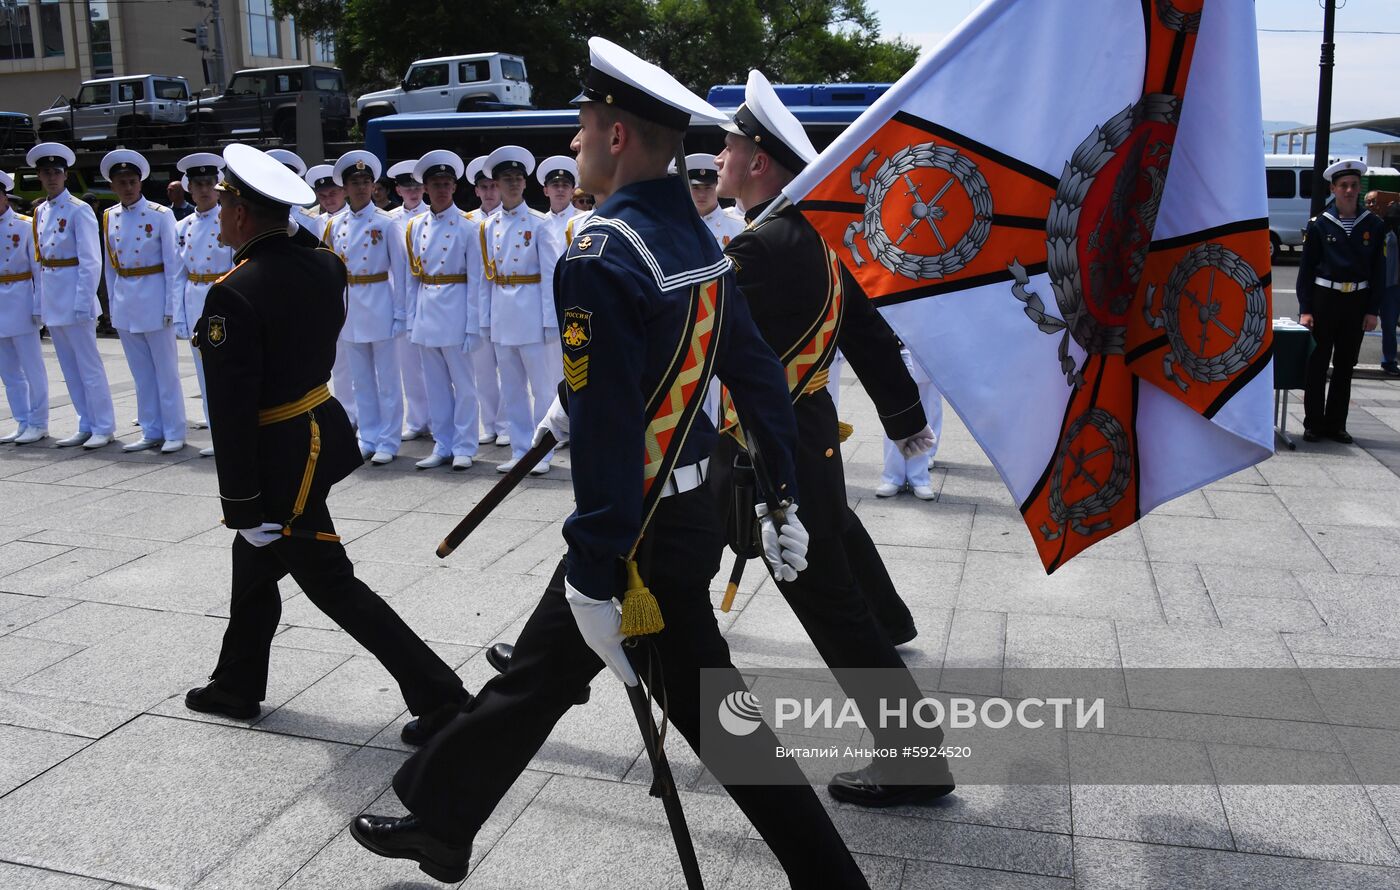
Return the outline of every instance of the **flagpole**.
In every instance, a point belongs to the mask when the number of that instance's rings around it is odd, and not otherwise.
[[[1334,34],[1336,0],[1322,0],[1324,7],[1324,22],[1323,41],[1321,45],[1319,91],[1311,197],[1310,216],[1317,216],[1324,207],[1328,191],[1323,185],[1323,174],[1328,164],[1330,148],[1330,126],[1332,83],[1335,53]]]

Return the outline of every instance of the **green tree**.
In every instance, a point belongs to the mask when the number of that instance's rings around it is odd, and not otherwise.
[[[917,49],[904,41],[881,41],[877,22],[863,0],[552,0],[478,0],[470,5],[442,0],[273,0],[277,15],[294,15],[304,33],[332,33],[352,92],[362,92],[396,83],[414,59],[479,51],[501,51],[524,55],[539,107],[560,107],[575,95],[587,57],[586,40],[591,35],[605,36],[656,62],[700,94],[716,83],[742,83],[751,67],[762,69],[774,82],[893,81],[917,59]]]

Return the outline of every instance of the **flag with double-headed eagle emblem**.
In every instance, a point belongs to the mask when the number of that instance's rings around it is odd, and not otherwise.
[[[785,189],[922,363],[991,459],[1017,502],[1048,572],[1169,500],[1268,458],[1273,448],[1270,271],[1254,4],[1237,0],[1090,0],[1072,5],[1031,0],[989,0],[913,68]]]

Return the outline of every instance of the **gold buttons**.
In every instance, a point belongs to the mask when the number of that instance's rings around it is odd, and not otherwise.
[[[825,451],[825,455],[828,459],[834,455],[834,448],[827,448]]]

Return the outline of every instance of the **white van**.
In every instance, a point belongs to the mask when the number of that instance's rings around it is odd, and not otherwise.
[[[1268,213],[1270,232],[1271,256],[1276,258],[1282,250],[1300,250],[1303,240],[1303,232],[1310,217],[1314,155],[1265,154]],[[1340,159],[1335,157],[1328,163]]]

